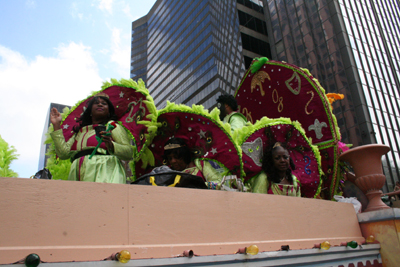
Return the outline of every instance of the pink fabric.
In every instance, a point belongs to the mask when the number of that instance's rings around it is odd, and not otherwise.
[[[223,164],[227,169],[232,170],[234,175],[241,176],[241,159],[237,145],[232,139],[230,133],[227,133],[224,128],[214,122],[213,119],[198,114],[186,112],[174,111],[164,113],[160,114],[157,121],[162,124],[158,131],[158,135],[154,138],[152,143],[149,147],[155,158],[155,166],[161,166],[163,163],[164,145],[172,136],[184,139],[189,148],[193,150],[197,158],[203,158],[212,159]],[[151,171],[152,166],[143,171],[141,160],[136,165],[136,175],[140,176]]]
[[[117,117],[124,127],[131,132],[135,140],[137,151],[140,153],[146,140],[145,133],[148,134],[146,125],[136,123],[139,119],[144,121],[151,120],[145,117],[150,113],[147,107],[143,102],[146,98],[146,96],[132,88],[120,86],[112,86],[101,91],[108,95],[111,102],[113,103]],[[69,140],[74,134],[73,127],[78,124],[77,120],[83,112],[87,104],[92,98],[91,96],[80,103],[65,119],[62,123],[62,127],[65,140]]]
[[[318,83],[314,81],[312,75],[297,66],[282,62],[270,60],[265,63],[257,73],[247,72],[242,80],[240,87],[236,91],[235,96],[240,107],[239,111],[247,117],[249,121],[254,122],[264,116],[271,118],[287,117],[294,121],[296,120],[300,122],[306,133],[307,137],[311,137],[314,145],[321,144],[322,171],[325,173],[325,178],[323,188],[329,188],[330,194],[323,197],[326,199],[332,199],[337,186],[337,180],[339,180],[337,159],[340,154],[338,150],[339,145],[342,152],[348,149],[339,143],[340,137],[336,128],[334,116],[331,111],[329,102],[326,97],[323,89]],[[301,177],[298,177],[302,184]]]
[[[263,151],[276,142],[285,143],[291,157],[296,167],[292,172],[297,178],[300,181],[302,193],[305,197],[313,198],[319,190],[321,178],[319,174],[319,169],[318,162],[306,138],[291,124],[278,123],[270,126],[267,125],[253,132],[245,142],[252,142],[258,138],[261,138],[263,145]],[[256,165],[252,159],[244,152],[242,156],[244,165],[244,170],[246,174],[245,181],[261,172],[261,166]]]
[[[87,139],[87,143],[85,146],[85,148],[93,148],[97,146],[98,142],[95,135],[93,135]],[[79,143],[76,139],[71,147],[71,150],[76,151],[81,151],[82,149],[82,147],[78,147],[78,143]],[[99,126],[96,124],[94,125],[86,126],[81,129],[80,128],[80,132],[85,132],[85,130],[89,128]],[[103,143],[105,142],[101,143],[100,148],[107,149],[105,143]],[[88,132],[86,132],[83,137],[83,139],[85,139]]]

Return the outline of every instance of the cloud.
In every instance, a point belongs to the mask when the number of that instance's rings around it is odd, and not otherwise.
[[[133,16],[131,12],[130,5],[126,3],[123,0],[122,5],[123,5],[122,9],[122,12],[127,16],[129,20],[133,21],[136,20],[134,16]]]
[[[92,21],[90,22],[94,23],[94,21],[91,14],[85,16],[83,12],[82,11],[82,3],[73,2],[71,5],[70,9],[70,13],[73,18],[79,18],[80,22],[81,21],[87,20],[85,21]]]
[[[102,80],[98,73],[98,67],[91,54],[91,48],[72,42],[68,44],[62,44],[55,48],[57,56],[53,57],[44,57],[39,55],[33,60],[29,61],[20,53],[0,45],[0,90],[2,94],[0,101],[0,113],[3,117],[0,121],[0,134],[6,142],[15,147],[20,156],[10,167],[22,177],[28,177],[37,171],[41,140],[47,113],[51,102],[68,105],[72,105],[85,98],[93,91],[100,90]]]
[[[110,53],[110,58],[111,62],[115,62],[117,65],[117,70],[119,74],[123,77],[129,77],[130,59],[131,54],[130,38],[130,34],[121,35],[122,30],[114,27],[112,30],[112,43],[110,49],[111,55]]]
[[[113,0],[99,0],[100,4],[99,2],[98,8],[103,11],[108,12],[110,14],[112,14],[113,2]]]
[[[36,2],[33,0],[26,0],[25,5],[27,8],[36,8]]]

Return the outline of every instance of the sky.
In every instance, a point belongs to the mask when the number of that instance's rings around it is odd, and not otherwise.
[[[131,25],[133,21],[147,14],[156,0],[0,0],[0,136],[11,146],[17,149],[18,159],[11,164],[11,169],[18,173],[19,177],[28,178],[38,171],[39,154],[42,143],[42,136],[50,103],[55,103],[73,106],[77,102],[86,98],[94,91],[100,90],[103,81],[108,81],[112,78],[129,78],[130,68]]]

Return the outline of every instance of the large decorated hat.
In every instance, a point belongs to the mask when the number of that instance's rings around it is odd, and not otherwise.
[[[320,155],[317,146],[312,145],[310,140],[306,136],[304,130],[298,122],[294,122],[287,118],[271,119],[264,117],[253,125],[249,125],[235,131],[234,135],[242,149],[243,154],[242,158],[246,175],[244,179],[246,181],[250,179],[262,171],[262,161],[265,150],[271,147],[277,142],[283,143],[287,149],[296,167],[292,172],[301,183],[301,191],[303,196],[311,198],[316,197],[320,191],[322,179]]]
[[[340,140],[340,134],[335,117],[332,112],[329,101],[324,90],[317,80],[311,75],[309,71],[287,63],[270,60],[266,58],[255,59],[243,78],[240,85],[235,94],[235,97],[240,107],[240,112],[245,115],[250,122],[254,122],[260,119],[264,116],[271,118],[276,118],[285,117],[301,123],[307,137],[311,138],[313,144],[318,146],[322,155],[323,153],[322,168],[324,175],[323,187],[325,194],[324,198],[328,199],[332,199],[337,190],[339,174],[338,173],[338,144]]]
[[[106,95],[114,105],[116,115],[119,123],[123,125],[129,132],[136,145],[135,157],[140,157],[145,145],[150,142],[155,133],[156,129],[153,120],[155,120],[156,109],[152,98],[149,94],[142,79],[137,82],[130,80],[123,79],[119,81],[111,78],[111,83],[105,81],[101,90],[94,93],[74,106],[63,120],[61,126],[66,141],[74,135],[73,129],[75,125],[78,125],[77,120],[82,115],[86,108],[89,101],[96,95]]]
[[[148,172],[155,166],[160,166],[164,164],[163,160],[164,148],[165,143],[172,137],[180,138],[184,139],[188,146],[193,152],[198,159],[213,162],[224,168],[228,172],[238,177],[242,176],[243,165],[241,158],[241,149],[233,140],[230,134],[230,125],[220,121],[219,116],[219,110],[215,108],[210,114],[202,105],[194,105],[190,107],[182,104],[178,105],[173,103],[167,102],[167,106],[163,109],[158,111],[157,123],[159,124],[157,134],[154,138],[152,143],[149,147],[151,154],[146,153],[136,165],[136,178]]]

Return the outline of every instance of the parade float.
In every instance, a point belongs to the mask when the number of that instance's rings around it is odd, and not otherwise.
[[[383,175],[380,158],[389,149],[381,144],[355,148],[366,157],[362,160],[340,142],[340,135],[326,95],[319,83],[306,71],[283,62],[268,61],[263,59],[249,69],[236,92],[241,111],[253,123],[241,131],[230,132],[230,127],[219,120],[217,111],[208,112],[199,106],[188,107],[169,103],[165,109],[156,112],[151,98],[141,82],[121,81],[105,85],[102,90],[115,97],[116,107],[121,109],[119,124],[129,130],[136,145],[136,160],[130,163],[133,177],[147,173],[150,168],[162,164],[161,145],[169,137],[184,136],[197,152],[198,159],[217,165],[226,174],[245,181],[258,173],[261,151],[269,142],[282,141],[288,143],[290,155],[296,160],[297,167],[294,171],[304,186],[303,198],[224,190],[214,190],[128,184],[91,183],[68,181],[61,177],[57,180],[0,178],[0,264],[6,266],[203,266],[211,265],[246,266],[397,266],[400,261],[400,245],[398,231],[400,224],[400,211],[381,204],[376,198],[380,198]],[[354,183],[374,204],[368,206],[369,212],[357,213],[353,204],[330,200],[338,193],[339,180],[344,178],[339,167],[341,159],[355,165],[354,174]],[[66,133],[84,107],[81,102],[65,115],[63,123]],[[50,160],[49,167],[54,173],[68,166],[55,158]],[[361,168],[372,165],[369,158],[374,158],[375,168]],[[373,155],[365,150],[377,150]]]

